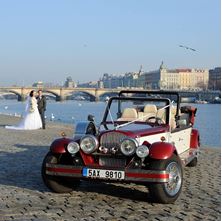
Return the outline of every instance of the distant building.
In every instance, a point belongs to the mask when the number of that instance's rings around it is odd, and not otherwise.
[[[98,82],[96,81],[90,81],[90,82],[78,84],[78,87],[81,88],[98,88]]]
[[[142,81],[142,73],[133,72],[129,72],[124,74],[118,75],[112,75],[106,74],[108,73],[103,74],[103,76],[100,81],[104,82],[103,83],[104,88],[123,88],[121,87],[130,88],[134,88],[143,87],[144,82],[144,78]]]
[[[64,87],[69,88],[73,88],[77,87],[76,83],[74,82],[70,76],[68,77],[67,78],[65,82]]]
[[[104,88],[114,88],[121,87],[121,86],[123,83],[123,76],[121,75],[110,75],[106,73],[104,73],[102,78],[101,80],[103,83]]]
[[[43,86],[44,86],[42,81],[41,81],[34,83],[32,86],[34,87],[43,88]]]
[[[144,73],[145,77],[145,88],[153,89],[172,90],[197,90],[195,89],[203,90],[208,88],[209,75],[209,71],[206,69],[167,69],[163,66],[163,62],[158,70],[152,71]]]
[[[160,70],[153,70],[155,71],[145,72],[144,75],[144,88],[151,89],[157,89],[161,88],[163,83],[165,84],[163,85],[167,84],[165,82],[161,82],[161,87],[160,84]]]
[[[44,82],[44,87],[47,88],[52,88],[55,87],[53,88],[57,87],[61,87],[61,85],[57,83],[47,82],[45,84]]]
[[[98,83],[98,88],[104,88],[104,84],[102,80],[100,80],[96,83]]]
[[[210,69],[209,72],[209,89],[214,90],[221,90],[221,67],[217,67],[213,69]]]

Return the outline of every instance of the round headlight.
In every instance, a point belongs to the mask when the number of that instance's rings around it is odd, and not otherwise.
[[[80,147],[78,143],[76,142],[70,142],[67,146],[67,151],[71,154],[75,154],[79,151]]]
[[[147,146],[143,145],[142,145],[138,147],[136,151],[137,156],[141,158],[144,158],[148,156],[149,152],[149,150]]]
[[[89,154],[95,151],[98,147],[98,140],[96,139],[97,138],[91,135],[87,135],[83,137],[80,142],[80,147],[83,151],[84,152],[87,154]]]
[[[134,154],[138,145],[137,141],[135,139],[127,138],[123,140],[120,147],[121,151],[124,155],[129,156]]]

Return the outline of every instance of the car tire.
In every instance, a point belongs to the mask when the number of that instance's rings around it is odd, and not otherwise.
[[[58,163],[58,157],[50,152],[45,156],[45,157],[42,164],[42,177],[45,184],[49,189],[57,193],[66,193],[71,192],[80,185],[80,180],[72,179],[74,178],[65,177],[53,176],[46,174],[46,165],[47,163],[56,164]]]
[[[189,167],[193,167],[197,166],[197,163],[198,161],[196,156],[191,162],[186,165]]]
[[[152,170],[165,170],[169,172],[170,173],[170,177],[168,182],[164,183],[150,183],[148,186],[149,192],[152,199],[152,201],[159,203],[172,203],[176,201],[180,194],[182,189],[183,179],[183,170],[181,162],[179,158],[174,154],[169,159],[161,160],[153,160],[149,165],[149,169]]]

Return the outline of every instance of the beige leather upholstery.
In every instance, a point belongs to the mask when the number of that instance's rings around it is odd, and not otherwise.
[[[143,116],[144,118],[144,112],[138,112],[138,117],[140,121],[144,121]]]
[[[121,118],[118,119],[118,121],[130,121],[134,120],[138,118],[138,116],[137,112],[135,108],[125,108],[123,111]]]
[[[156,105],[147,105],[144,107],[144,111],[142,112],[147,113],[152,113],[156,114],[157,110],[157,109]]]
[[[141,121],[145,121],[151,117],[155,117],[157,112],[157,108],[156,105],[147,105],[144,107],[144,111],[143,112],[139,112],[139,116]]]
[[[171,106],[171,111],[170,109],[171,115],[170,125],[172,130],[176,128],[177,124],[176,126],[176,122],[175,118],[177,107],[176,106]],[[179,113],[180,115],[180,112]]]
[[[165,123],[166,121],[166,109],[165,108],[163,109],[159,109],[157,112],[157,118],[163,119],[162,120],[162,122]]]

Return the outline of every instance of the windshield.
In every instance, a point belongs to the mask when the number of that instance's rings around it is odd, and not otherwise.
[[[148,126],[151,124],[155,125],[156,119],[159,120],[158,124],[166,124],[169,120],[169,115],[168,117],[170,103],[169,99],[149,98],[142,98],[136,97],[138,98],[132,97],[134,98],[126,97],[114,97],[109,100],[101,125],[105,125],[105,129],[117,129],[128,125],[133,123],[140,124],[145,124]]]

